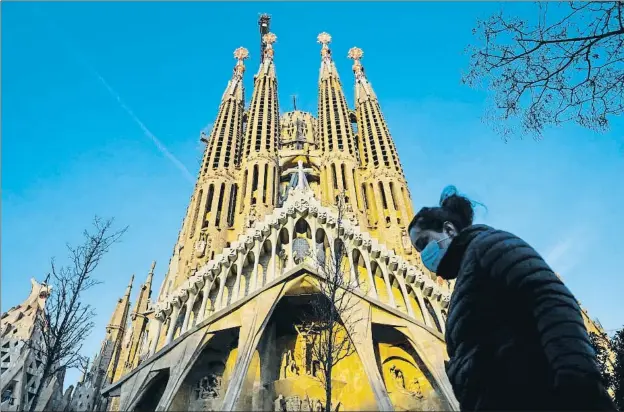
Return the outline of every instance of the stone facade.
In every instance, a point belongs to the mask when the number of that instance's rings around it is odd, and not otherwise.
[[[2,411],[16,411],[29,409],[38,387],[44,384],[36,409],[41,410],[47,409],[60,410],[64,409],[67,404],[67,398],[63,396],[64,371],[59,372],[47,382],[41,382],[43,370],[43,363],[41,357],[37,355],[33,349],[41,338],[40,324],[38,320],[44,314],[45,302],[51,290],[45,283],[39,283],[31,278],[31,292],[25,301],[3,313],[0,323],[0,359],[1,365],[0,386],[1,394],[0,407]],[[72,393],[70,388],[68,395]]]
[[[406,229],[413,211],[410,196],[399,159],[376,97],[363,73],[361,49],[354,49],[348,54],[354,61],[357,110],[349,110],[330,48],[331,36],[322,32],[317,39],[321,46],[318,118],[296,109],[280,115],[275,64],[276,36],[268,30],[269,18],[261,18],[262,58],[249,107],[245,108],[242,82],[248,50],[239,47],[234,53],[236,61],[231,80],[227,84],[212,131],[200,138],[207,144],[196,185],[162,285],[154,302],[138,311],[144,321],[129,328],[137,347],[121,351],[121,359],[134,350],[136,361],[115,367],[122,370],[103,391],[112,410],[316,410],[324,407],[324,391],[319,379],[319,360],[313,358],[301,319],[310,314],[309,297],[319,293],[319,286],[326,278],[318,266],[317,256],[334,256],[338,245],[346,251],[344,275],[358,284],[351,296],[362,318],[349,338],[356,350],[336,365],[332,375],[333,410],[452,409],[458,408],[444,373],[445,348],[443,338],[445,312],[449,302],[450,284],[439,282],[421,264],[408,239]],[[339,215],[335,204],[340,196],[347,206]]]

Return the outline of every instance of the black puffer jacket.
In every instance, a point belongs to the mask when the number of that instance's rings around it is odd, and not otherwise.
[[[446,340],[450,360],[447,365],[447,373],[462,410],[617,410],[599,380],[599,369],[575,298],[533,248],[514,235],[482,225],[474,225],[464,230],[453,240],[438,269],[438,275],[445,279],[456,279],[455,288],[451,298],[446,329]]]

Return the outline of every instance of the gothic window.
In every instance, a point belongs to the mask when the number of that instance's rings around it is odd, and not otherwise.
[[[256,192],[258,188],[258,165],[254,165],[253,170],[252,183],[252,187],[251,191],[252,197],[251,204],[254,205],[256,204]]]
[[[340,169],[341,167],[341,174],[343,185],[343,189],[346,190],[347,190],[347,182],[345,166],[344,164],[341,164]]]
[[[219,195],[217,211],[215,223],[215,226],[218,227],[220,226],[220,221],[225,190],[225,183],[222,183],[221,186]]]
[[[362,184],[361,187],[362,198],[364,202],[364,206],[367,211],[369,209],[368,200],[366,194],[365,184]]]
[[[332,174],[333,184],[334,189],[338,190],[338,185],[337,174],[335,164],[332,164],[331,167]]]
[[[267,199],[267,195],[268,175],[268,165],[265,165],[264,169],[264,173],[263,192],[263,203],[266,204]]]
[[[386,197],[384,189],[382,182],[379,182],[378,184],[381,195],[383,207],[384,209],[388,209],[388,206]]]
[[[277,169],[274,169],[274,173],[273,174],[274,178],[272,183],[272,189],[271,204],[273,205],[275,201],[276,196],[275,195],[276,186],[279,184],[278,175],[278,173]]]
[[[231,227],[234,225],[235,209],[236,208],[237,192],[238,188],[236,184],[233,184],[231,187],[230,198],[228,214],[228,226]]]
[[[210,184],[209,188],[205,207],[205,211],[203,219],[203,223],[202,227],[207,227],[209,223],[209,218],[208,213],[210,213],[212,209],[212,205],[214,194],[214,184]]]
[[[393,206],[394,210],[398,211],[398,205],[395,198],[394,189],[394,185],[391,181],[389,184],[390,189],[390,193]]]

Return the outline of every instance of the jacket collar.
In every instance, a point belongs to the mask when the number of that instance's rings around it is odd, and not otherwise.
[[[488,230],[492,230],[490,226],[484,225],[473,225],[464,229],[454,238],[449,246],[447,251],[440,262],[437,275],[446,280],[455,279],[458,275],[465,251],[471,242],[481,233]]]

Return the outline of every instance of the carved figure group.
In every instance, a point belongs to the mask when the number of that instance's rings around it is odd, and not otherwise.
[[[319,399],[314,400],[307,397],[302,400],[297,396],[285,397],[280,393],[274,404],[274,412],[324,412],[324,403]],[[339,402],[334,406],[333,401],[330,407],[333,412],[339,412],[341,406],[341,402]]]
[[[404,376],[402,371],[394,365],[392,365],[390,369],[390,371],[398,386],[403,389],[406,389],[405,384]]]
[[[288,350],[284,355],[282,360],[283,370],[283,378],[288,378],[294,376],[299,376],[299,368],[296,362],[293,354],[291,350]]]
[[[222,377],[214,374],[210,374],[202,378],[198,383],[196,390],[198,399],[213,399],[218,397],[221,387],[222,381]]]

